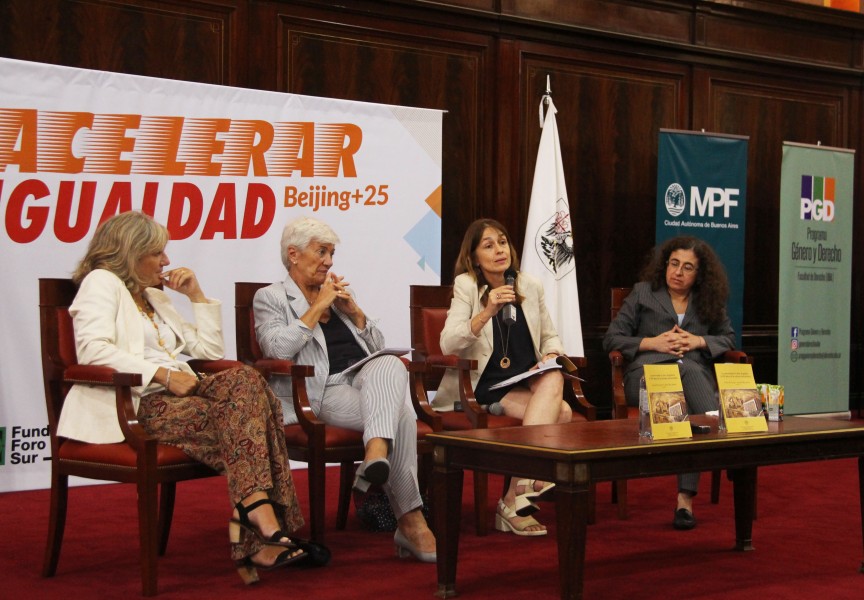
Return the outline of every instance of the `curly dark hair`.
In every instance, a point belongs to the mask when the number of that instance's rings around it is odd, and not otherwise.
[[[653,249],[646,264],[641,273],[641,280],[650,283],[652,290],[657,290],[666,287],[666,273],[669,257],[675,250],[692,250],[699,262],[695,280],[690,293],[698,316],[705,323],[713,325],[720,323],[723,318],[729,293],[729,285],[725,269],[715,252],[707,242],[691,236],[679,236],[665,241]]]

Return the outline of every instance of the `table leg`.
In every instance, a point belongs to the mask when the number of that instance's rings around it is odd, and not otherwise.
[[[591,495],[588,487],[575,487],[558,484],[555,489],[557,536],[561,598],[569,600],[582,598],[587,527],[590,511]]]
[[[752,545],[752,527],[755,510],[756,467],[728,470],[733,483],[734,506],[735,514],[736,542],[735,549],[741,551],[750,551],[754,549]]]
[[[450,468],[446,463],[446,448],[439,447],[435,448],[436,462],[432,477],[434,510],[434,532],[436,536],[436,545],[438,586],[435,596],[439,598],[450,598],[456,596],[455,583],[459,536],[461,521],[461,502],[463,482],[463,470]]]
[[[859,456],[858,461],[859,491],[859,505],[861,514],[862,528],[862,541],[864,541],[864,456]],[[862,561],[859,571],[860,573],[864,573],[864,561]]]

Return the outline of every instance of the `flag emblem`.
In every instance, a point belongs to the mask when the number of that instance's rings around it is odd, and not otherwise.
[[[575,269],[573,241],[569,211],[565,199],[559,198],[556,202],[556,212],[538,228],[535,238],[535,249],[546,269],[558,280],[565,276]]]

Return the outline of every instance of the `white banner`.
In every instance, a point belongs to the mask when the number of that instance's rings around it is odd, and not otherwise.
[[[42,386],[38,314],[38,277],[69,277],[99,222],[121,211],[143,210],[168,227],[172,239],[166,250],[173,266],[188,266],[196,272],[207,296],[222,300],[227,357],[235,357],[233,285],[235,281],[278,281],[286,276],[278,251],[283,224],[300,216],[312,216],[330,224],[341,238],[332,270],[352,284],[362,308],[380,324],[390,346],[409,346],[408,285],[440,283],[441,112],[166,80],[0,59],[0,210],[4,227],[0,242],[7,291],[0,297],[0,324],[3,334],[0,350],[0,491],[47,487],[50,448]],[[181,297],[177,307],[189,308]]]
[[[546,305],[568,356],[584,357],[571,219],[561,156],[560,143],[555,115],[557,111],[549,95],[540,101],[542,130],[534,176],[522,256],[521,270],[540,278],[544,286]],[[547,103],[546,120],[542,119],[543,103]]]

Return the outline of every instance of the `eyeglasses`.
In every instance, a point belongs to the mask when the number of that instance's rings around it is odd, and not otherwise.
[[[675,271],[682,269],[684,273],[691,274],[697,271],[697,267],[693,264],[689,262],[682,263],[676,259],[671,260],[667,261],[667,266],[671,268]]]

